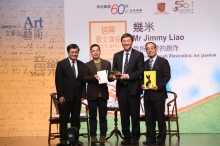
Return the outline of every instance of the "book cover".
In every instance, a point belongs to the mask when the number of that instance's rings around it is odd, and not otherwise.
[[[152,89],[155,85],[156,87],[156,71],[144,71],[144,84],[147,88]]]

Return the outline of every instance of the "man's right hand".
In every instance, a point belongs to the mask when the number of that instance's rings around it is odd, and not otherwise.
[[[98,80],[100,80],[100,77],[98,75],[94,75],[94,77]]]
[[[59,100],[59,101],[62,105],[65,101],[65,98],[64,97],[60,97]]]

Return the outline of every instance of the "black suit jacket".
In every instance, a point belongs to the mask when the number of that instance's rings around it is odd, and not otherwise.
[[[96,74],[97,74],[97,69],[95,65],[94,60],[91,60],[85,64],[83,75],[83,80],[88,83],[87,90],[87,99],[90,100],[94,100],[99,96],[97,95],[101,92],[102,97],[106,100],[110,99],[109,98],[109,95],[108,88],[106,83],[102,84],[99,84],[98,80],[93,76]],[[101,59],[101,70],[108,70],[108,73],[111,69],[111,65],[109,61]]]
[[[57,66],[55,76],[55,81],[58,98],[64,96],[64,97],[66,101],[71,101],[75,96],[76,100],[77,101],[81,102],[81,98],[85,98],[86,96],[86,87],[84,82],[83,84],[83,73],[84,63],[78,60],[77,59],[78,77],[75,79],[74,77],[70,62],[68,58],[67,58],[60,61],[57,64]]]
[[[142,94],[142,90],[140,85],[141,81],[141,77],[143,73],[143,69],[144,59],[143,53],[140,52],[133,49],[131,51],[131,56],[130,56],[128,65],[127,74],[129,75],[129,79],[125,81],[127,81],[129,90],[131,95],[138,95]],[[115,69],[121,72],[122,74],[122,70],[123,64],[122,66],[123,60],[123,54],[124,50],[119,52],[115,54],[114,53],[113,63],[113,67],[114,71]],[[119,93],[120,87],[122,84],[120,78],[116,83],[116,94],[118,97]]]
[[[150,90],[145,90],[144,97],[145,101],[149,100],[150,98],[152,101],[156,101],[165,100],[167,98],[167,94],[166,85],[170,79],[171,77],[170,70],[170,66],[167,60],[166,59],[159,56],[158,55],[152,69],[154,71],[156,71],[156,84],[158,88],[158,90],[157,91],[149,89]],[[149,60],[151,59],[149,59],[144,62],[144,71],[150,71]],[[144,79],[142,74],[142,86],[144,83]]]

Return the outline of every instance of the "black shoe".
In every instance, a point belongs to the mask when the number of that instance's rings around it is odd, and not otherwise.
[[[126,145],[130,144],[131,140],[129,139],[124,139],[121,143],[121,145]]]
[[[76,145],[77,146],[83,146],[83,142],[79,141],[78,141]]]
[[[66,140],[63,140],[58,144],[55,146],[67,146],[67,141]]]
[[[139,143],[140,142],[136,139],[132,139],[130,142],[131,145],[135,145]]]
[[[165,145],[165,141],[159,141],[159,140],[155,142],[155,145]]]
[[[143,145],[147,146],[151,146],[155,144],[155,142],[147,141],[145,141],[144,140]]]

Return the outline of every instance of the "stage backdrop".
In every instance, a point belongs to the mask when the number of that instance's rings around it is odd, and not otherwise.
[[[64,4],[65,10],[65,46],[75,41],[82,49],[78,58],[86,62],[90,59],[89,48],[91,44],[96,43],[100,45],[102,53],[101,56],[104,59],[113,60],[106,55],[110,55],[112,58],[114,53],[123,49],[118,41],[118,33],[127,28],[126,32],[131,33],[134,37],[133,48],[144,53],[145,60],[148,58],[144,48],[147,42],[152,41],[156,43],[158,48],[158,54],[168,60],[171,66],[171,79],[167,86],[168,90],[176,92],[178,96],[177,103],[179,111],[180,129],[181,133],[220,133],[220,118],[216,118],[220,113],[220,79],[220,40],[219,42],[220,34],[220,14],[218,9],[220,2],[215,0],[206,1],[196,0],[142,0],[134,1],[122,0],[102,1],[104,0],[88,1],[84,0],[80,1],[65,0]],[[112,87],[112,83],[110,83],[110,96],[114,98],[115,93]],[[119,22],[127,24],[125,25],[118,25]]]
[[[196,0],[165,0],[161,1],[157,0],[140,0],[136,1],[118,0],[107,1],[99,0],[64,0],[32,0],[28,1],[22,0],[1,0],[0,3],[0,108],[0,137],[17,136],[47,136],[48,132],[48,128],[49,108],[50,98],[49,94],[56,91],[54,83],[54,73],[57,61],[66,57],[66,46],[71,43],[76,43],[80,48],[79,59],[86,63],[91,59],[89,51],[90,44],[96,43],[101,46],[102,58],[112,61],[113,54],[123,49],[120,42],[121,35],[126,32],[131,33],[134,37],[133,48],[144,53],[146,61],[147,57],[144,47],[148,41],[152,41],[156,43],[158,48],[158,54],[166,58],[170,62],[172,77],[166,88],[177,93],[178,97],[177,103],[179,114],[180,133],[220,133],[220,119],[216,118],[220,113],[220,56],[220,40],[219,42],[220,34],[220,14],[218,8],[220,2],[215,0],[204,1]],[[115,82],[109,83],[110,103],[115,98]],[[113,128],[113,117],[109,114],[108,121],[109,133]],[[145,129],[143,123],[141,130]]]

